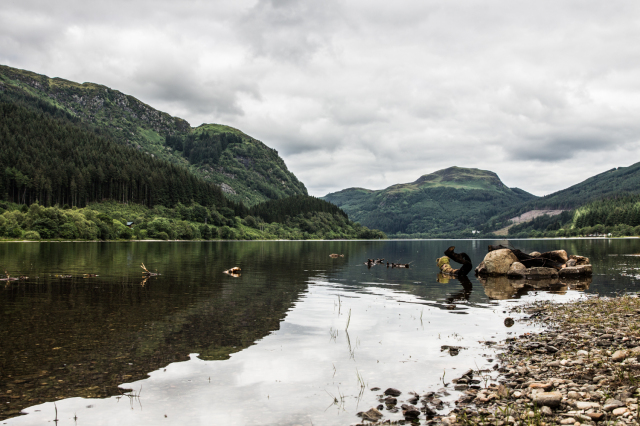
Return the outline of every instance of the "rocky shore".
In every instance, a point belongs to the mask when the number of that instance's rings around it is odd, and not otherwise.
[[[470,370],[451,382],[444,392],[460,391],[461,395],[449,409],[441,402],[440,395],[432,392],[424,395],[409,394],[401,398],[398,390],[388,389],[380,398],[381,405],[360,414],[364,424],[390,424],[390,420],[384,420],[384,410],[403,413],[406,420],[393,423],[441,425],[640,425],[640,409],[638,404],[640,379],[640,299],[633,294],[612,298],[593,297],[562,304],[543,301],[512,308],[528,315],[521,320],[545,324],[545,331],[539,334],[525,334],[512,338],[495,346],[499,352],[493,370],[478,371]]]

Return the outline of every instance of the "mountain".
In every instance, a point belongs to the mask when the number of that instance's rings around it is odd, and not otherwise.
[[[307,195],[296,195],[257,204],[249,208],[243,204],[230,200],[219,186],[191,172],[188,167],[159,158],[117,141],[68,112],[40,100],[19,100],[0,91],[0,239],[106,240],[117,239],[315,239],[385,238],[384,234],[349,221],[346,214],[333,204]],[[197,135],[186,138],[181,150],[204,157],[216,153]],[[231,143],[227,138],[219,138],[220,144]]]
[[[617,167],[589,178],[584,181],[565,189],[537,199],[532,203],[527,204],[543,208],[565,209],[572,209],[596,200],[602,199],[625,194],[636,194],[640,193],[640,162],[627,167]]]
[[[507,208],[538,198],[518,188],[507,188],[495,173],[483,170],[457,167],[450,167],[421,177],[411,183],[393,185],[383,190],[371,190],[360,188],[351,188],[326,195],[323,199],[333,203],[344,210],[351,219],[371,228],[375,228],[391,234],[411,234],[423,237],[452,236],[472,235],[471,231],[484,224],[490,218]]]
[[[277,151],[237,129],[219,124],[206,124],[193,128],[187,121],[157,110],[129,95],[102,85],[91,83],[78,83],[58,78],[53,78],[27,71],[0,65],[0,93],[5,101],[37,106],[52,113],[65,115],[70,119],[82,124],[96,134],[107,136],[119,143],[132,147],[144,154],[186,167],[195,175],[220,187],[230,200],[250,206],[271,199],[279,199],[294,195],[307,195],[307,189],[287,168]]]
[[[627,167],[617,167],[589,178],[584,181],[554,193],[540,197],[504,210],[489,220],[485,232],[494,231],[502,226],[509,225],[508,220],[512,218],[538,211],[555,210],[557,214],[560,210],[569,211],[579,209],[594,203],[599,204],[603,203],[607,204],[611,199],[640,194],[640,162]],[[550,224],[552,229],[560,229],[559,222],[563,219],[541,219],[532,224],[515,226],[513,230],[509,230],[510,235],[527,229],[544,231]],[[564,223],[573,216],[564,215]],[[602,222],[603,226],[605,222],[603,218]]]

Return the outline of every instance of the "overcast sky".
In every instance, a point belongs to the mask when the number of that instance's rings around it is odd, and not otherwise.
[[[134,96],[156,108],[189,121],[192,126],[210,122],[233,125],[279,151],[288,166],[316,197],[352,186],[379,189],[395,183],[415,181],[419,176],[454,165],[495,171],[505,183],[541,195],[560,190],[610,168],[630,165],[640,160],[640,1],[530,1],[498,0],[494,1],[268,0],[200,1],[130,0],[90,1],[72,0],[3,0],[0,10],[0,62],[4,64],[74,81],[100,83]]]

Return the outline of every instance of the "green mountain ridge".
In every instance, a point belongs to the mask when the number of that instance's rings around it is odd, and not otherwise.
[[[421,177],[414,182],[394,185],[382,190],[371,190],[360,188],[350,188],[321,197],[346,211],[350,218],[366,226],[375,228],[391,234],[409,234],[425,237],[433,237],[447,235],[465,230],[471,236],[473,230],[482,225],[489,219],[508,207],[528,201],[537,197],[517,188],[508,188],[494,172],[483,170],[458,167],[450,167]]]
[[[594,203],[606,202],[614,199],[631,195],[640,194],[640,161],[627,167],[618,167],[593,176],[579,183],[564,189],[509,208],[488,220],[484,230],[488,232],[496,230],[501,227],[509,224],[508,219],[533,210],[553,209],[558,210],[575,211]],[[553,228],[559,229],[558,222],[560,218],[554,219],[539,219],[538,224],[526,225],[521,225],[514,227],[513,232],[518,232],[524,229],[533,229],[544,230],[550,223]],[[568,220],[569,216],[565,215],[564,222]],[[602,224],[606,222],[603,217]]]
[[[288,169],[276,151],[258,140],[232,127],[219,124],[206,124],[193,128],[187,121],[157,110],[133,97],[100,84],[90,83],[79,83],[59,78],[53,78],[27,71],[0,65],[0,93],[4,98],[29,104],[42,103],[82,122],[98,134],[107,135],[119,142],[158,158],[189,168],[194,174],[220,187],[232,201],[241,202],[249,206],[271,199],[279,199],[294,195],[307,195],[307,189]],[[186,153],[184,147],[192,148]]]

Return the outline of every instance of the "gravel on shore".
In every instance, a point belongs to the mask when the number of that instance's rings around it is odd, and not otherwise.
[[[388,397],[380,396],[388,410],[401,410],[406,420],[393,423],[441,425],[640,425],[640,409],[638,404],[640,380],[640,299],[635,294],[616,297],[590,297],[566,303],[540,301],[512,308],[528,315],[522,320],[545,325],[544,331],[538,334],[528,333],[507,340],[496,347],[500,352],[493,370],[470,370],[450,383],[449,389],[463,392],[447,415],[441,415],[443,408],[437,394],[407,395],[412,399],[399,407],[387,404]],[[383,420],[384,410],[381,404],[374,412],[361,413],[361,418],[373,420],[362,424],[390,424],[389,420]]]

